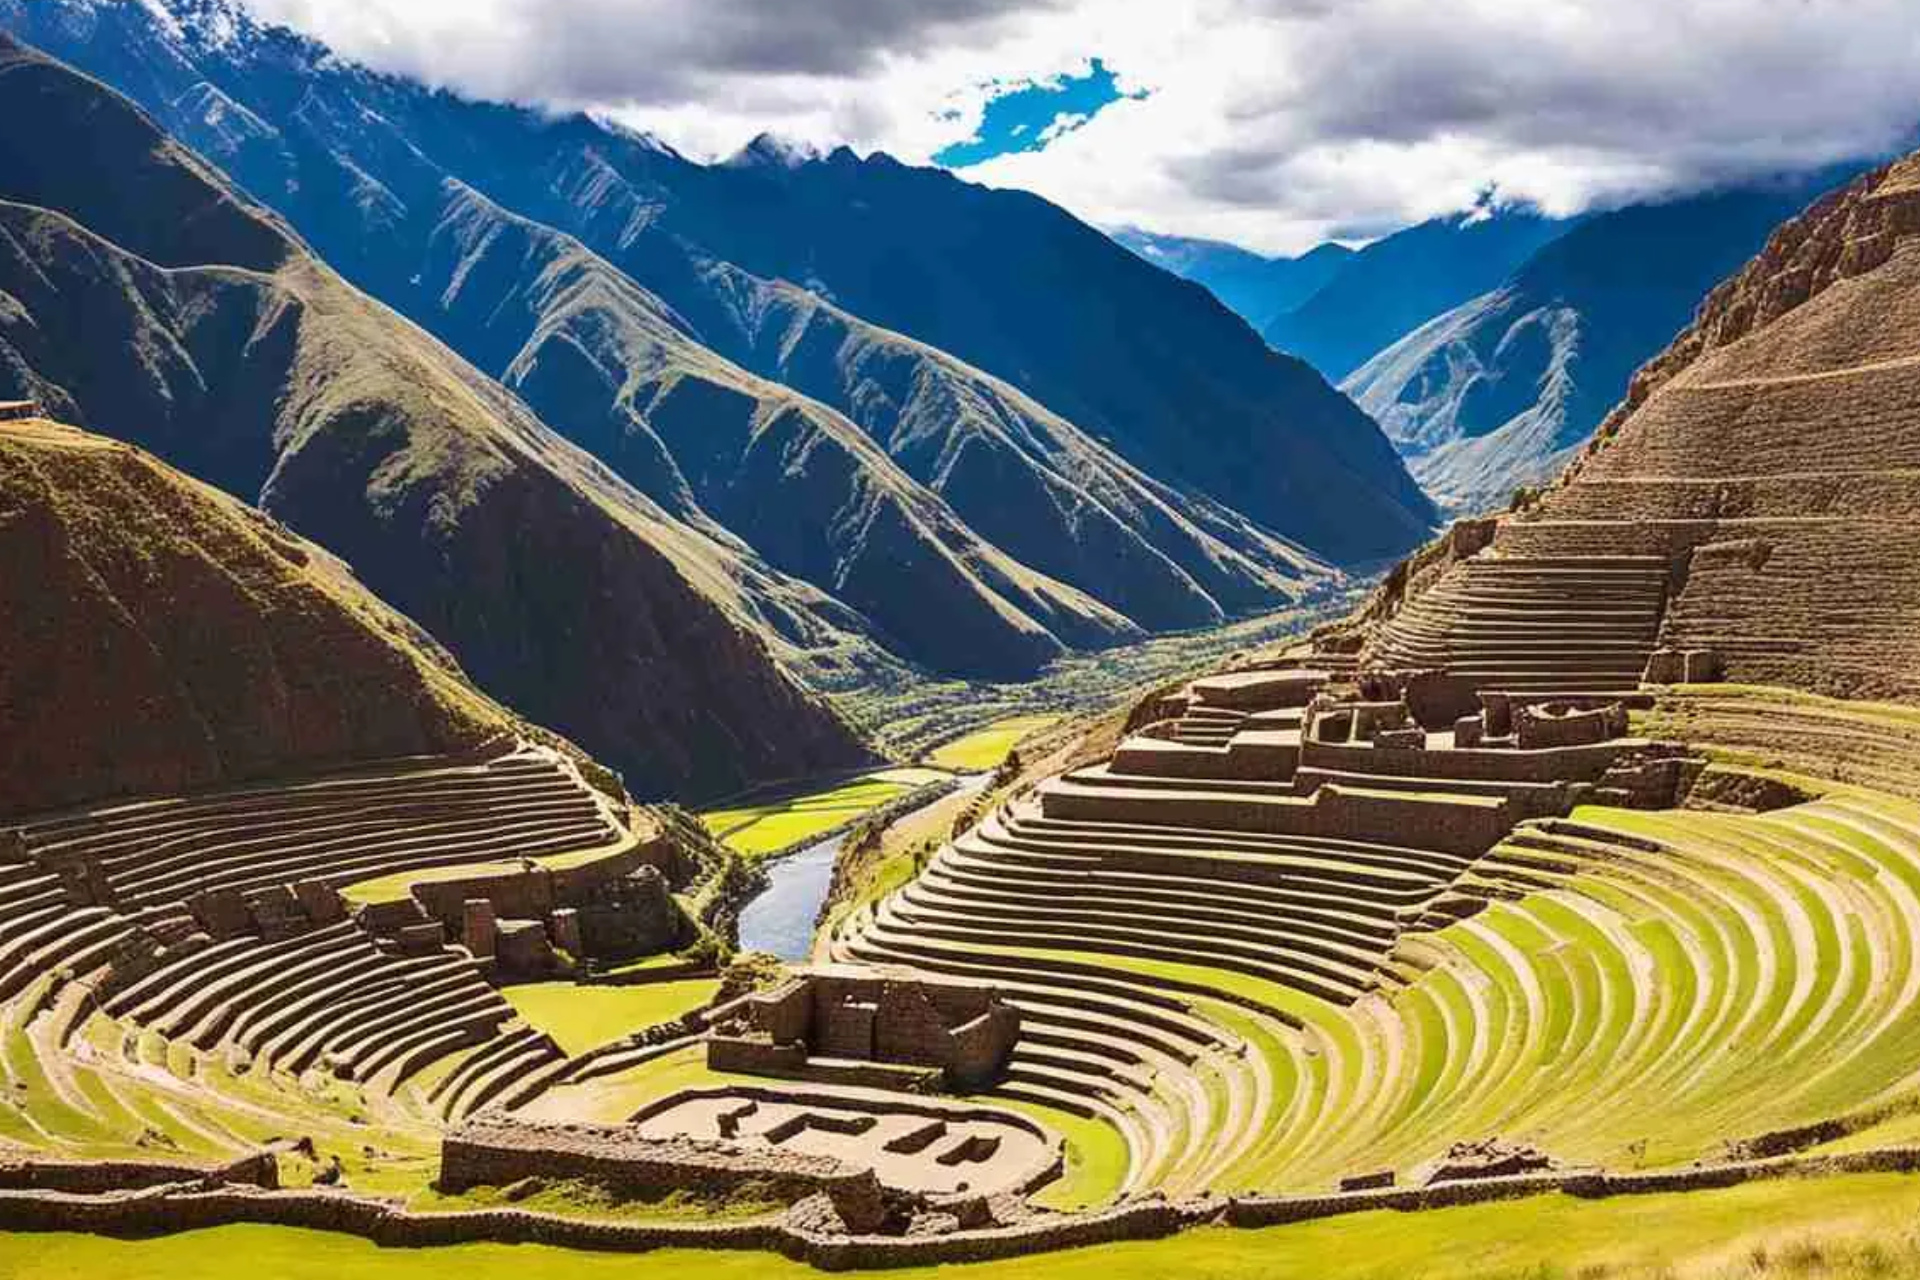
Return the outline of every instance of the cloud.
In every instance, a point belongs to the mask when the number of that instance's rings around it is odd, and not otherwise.
[[[1091,220],[1222,238],[1273,250],[1297,250],[1331,234],[1361,236],[1470,205],[1487,186],[1560,212],[1886,152],[1910,140],[1920,119],[1920,29],[1906,0],[1066,0],[446,0],[248,0],[259,13],[315,33],[349,56],[475,94],[598,108],[697,155],[725,154],[762,129],[921,160],[979,134],[989,103],[1017,87],[1084,75],[1099,56],[1125,95],[1084,120],[1053,118],[1045,148],[1004,153],[961,171],[975,180],[1036,190]]]

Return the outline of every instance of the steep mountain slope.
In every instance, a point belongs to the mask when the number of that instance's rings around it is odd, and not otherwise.
[[[1373,357],[1344,381],[1341,387],[1380,422],[1428,491],[1445,507],[1464,514],[1504,504],[1516,486],[1537,484],[1556,473],[1598,424],[1633,371],[1684,325],[1708,289],[1749,257],[1778,222],[1804,204],[1814,187],[1798,182],[1598,213],[1537,252],[1498,288],[1438,316]]]
[[[1203,286],[1257,330],[1263,330],[1279,316],[1306,301],[1343,268],[1356,251],[1335,242],[1323,243],[1301,255],[1268,257],[1226,242],[1156,233],[1133,227],[1123,227],[1113,232],[1113,239],[1153,264]]]
[[[417,280],[438,302],[426,318],[440,335],[478,356],[554,426],[679,518],[717,540],[743,539],[776,568],[813,583],[870,619],[894,652],[944,672],[990,675],[1024,674],[1069,646],[1098,647],[1139,634],[1137,625],[1074,588],[1049,580],[977,534],[941,498],[910,478],[856,425],[828,407],[745,371],[698,345],[663,303],[569,237],[507,213],[470,189],[451,183]]]
[[[1313,296],[1267,323],[1261,333],[1276,349],[1295,354],[1337,383],[1379,351],[1431,319],[1495,287],[1539,248],[1566,231],[1569,224],[1522,209],[1481,210],[1430,220],[1373,242],[1358,252]]]
[[[796,165],[757,155],[727,166],[669,170],[671,198],[659,215],[662,230],[760,277],[785,279],[815,290],[853,314],[926,342],[1010,382],[1162,481],[1191,486],[1336,562],[1366,561],[1413,536],[1430,518],[1428,505],[1374,425],[1305,365],[1264,348],[1242,322],[1203,290],[1160,271],[1050,204],[1026,193],[980,189],[941,171],[905,167],[880,154],[863,161],[845,149]]]
[[[936,349],[875,328],[804,289],[732,272],[739,329],[752,341],[752,361],[786,384],[849,407],[848,413],[910,474],[940,494],[976,528],[1024,562],[1087,588],[1152,629],[1172,629],[1219,621],[1222,614],[1248,610],[1322,580],[1319,563],[1227,507],[1174,489],[1109,454],[1072,424],[1021,391]]]
[[[0,38],[0,392],[35,395],[60,417],[143,444],[184,469],[259,505],[351,562],[368,585],[442,639],[483,686],[579,741],[645,792],[700,793],[859,761],[865,752],[844,724],[782,673],[735,619],[750,586],[794,628],[829,628],[835,605],[734,550],[701,538],[548,430],[510,393],[322,267],[278,220],[246,202],[114,93],[61,66]]]
[[[1043,201],[844,152],[806,161],[765,142],[725,165],[694,165],[650,140],[590,120],[459,101],[334,60],[313,43],[239,19],[169,24],[144,6],[0,0],[0,21],[138,95],[163,121],[282,212],[349,277],[420,322],[435,327],[440,304],[420,268],[427,236],[446,214],[449,181],[480,193],[497,207],[570,236],[664,303],[696,343],[755,374],[778,377],[736,304],[743,274],[755,289],[790,280],[883,332],[945,350],[963,367],[1003,379],[1078,428],[1089,469],[1150,474],[1183,503],[1226,505],[1264,533],[1234,550],[1255,560],[1280,539],[1337,561],[1367,560],[1402,549],[1422,535],[1433,513],[1376,428],[1307,369],[1261,348],[1241,323],[1200,291],[1168,277]],[[1185,568],[1194,555],[1137,526],[1131,532]],[[1051,500],[1034,507],[1028,546],[1054,519]],[[826,406],[868,426],[846,388]],[[1259,567],[1284,583],[1294,579],[1296,557]],[[1026,476],[1018,491],[1050,495],[1051,477]],[[175,10],[224,9],[218,0],[176,0]],[[971,432],[964,419],[944,423],[958,447]],[[1189,614],[1176,587],[1160,609]],[[491,361],[456,340],[484,368]],[[1092,581],[1069,584],[1097,596]]]
[[[370,595],[337,560],[248,507],[124,444],[43,420],[0,422],[0,677],[0,813],[57,807],[83,798],[206,787],[280,772],[312,770],[350,761],[465,750],[515,731],[514,718],[468,684],[449,656],[417,626]]]

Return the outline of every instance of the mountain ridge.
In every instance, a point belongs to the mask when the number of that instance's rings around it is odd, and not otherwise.
[[[238,196],[110,89],[0,35],[0,147],[0,383],[41,399],[55,415],[141,443],[174,465],[264,508],[354,566],[366,585],[446,643],[474,679],[622,770],[640,791],[710,792],[868,758],[847,725],[775,667],[763,644],[700,594],[657,545],[676,536],[666,515],[545,428],[521,403],[415,327],[339,280],[268,214]],[[155,167],[149,192],[171,192],[176,202],[118,214],[117,173]],[[138,253],[103,238],[76,219],[98,219],[138,243]],[[219,245],[230,235],[248,266],[221,264]]]
[[[5,0],[0,21],[59,40],[58,51],[142,93],[169,125],[231,169],[256,196],[281,208],[335,265],[405,313],[423,320],[432,305],[408,288],[419,258],[404,224],[428,216],[436,175],[454,175],[504,208],[572,236],[666,303],[703,346],[763,377],[710,269],[730,264],[769,286],[783,280],[816,293],[874,326],[932,346],[1027,393],[1109,451],[1190,499],[1231,507],[1264,532],[1242,554],[1278,539],[1340,563],[1373,560],[1418,541],[1433,512],[1372,424],[1314,375],[1264,350],[1231,314],[1044,202],[839,148],[820,158],[785,157],[780,165],[698,166],[645,137],[577,116],[547,119],[510,107],[461,101],[318,57],[318,47],[280,29],[254,27],[214,48],[196,44],[191,22],[176,40],[135,9],[102,16],[80,33],[61,28],[59,4],[34,8]],[[211,123],[199,109],[204,82],[275,133],[232,129],[233,108]],[[1061,250],[1074,260],[1075,287],[1063,294],[1046,265]],[[1153,326],[1113,323],[1119,308],[1155,316]],[[1065,301],[1097,281],[1098,306]],[[1222,446],[1214,451],[1183,447],[1194,432]],[[1249,484],[1248,469],[1276,477],[1272,485]],[[827,401],[829,409],[855,417],[851,401]],[[1270,567],[1291,580],[1291,560]]]
[[[1591,436],[1634,371],[1687,323],[1710,289],[1759,248],[1771,230],[1830,181],[1825,171],[1796,179],[1595,213],[1535,252],[1498,287],[1439,315],[1379,353],[1344,380],[1342,387],[1384,427],[1427,488],[1443,506],[1464,515],[1504,504],[1515,489],[1550,480]]]

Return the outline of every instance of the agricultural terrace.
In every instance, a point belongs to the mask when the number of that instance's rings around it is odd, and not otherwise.
[[[675,1020],[709,1003],[718,987],[717,979],[698,978],[627,985],[583,985],[568,981],[513,984],[502,988],[503,996],[529,1025],[551,1037],[568,1055],[581,1054],[641,1029]]]

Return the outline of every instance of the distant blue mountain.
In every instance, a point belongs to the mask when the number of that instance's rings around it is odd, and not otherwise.
[[[1300,304],[1332,279],[1355,253],[1348,247],[1328,241],[1299,256],[1265,256],[1224,241],[1160,234],[1128,226],[1114,231],[1113,238],[1148,261],[1203,286],[1260,332],[1280,314]]]
[[[1543,245],[1564,233],[1573,223],[1523,208],[1498,208],[1432,219],[1377,240],[1353,255],[1318,291],[1295,307],[1274,317],[1261,331],[1272,347],[1303,359],[1336,382],[1391,343],[1428,320],[1496,286]]]
[[[1849,174],[1833,169],[1734,190],[1596,213],[1543,246],[1496,286],[1432,318],[1380,351],[1347,377],[1342,386],[1382,424],[1427,488],[1447,509],[1462,512],[1504,505],[1515,488],[1552,478],[1624,395],[1631,375],[1684,328],[1709,290],[1759,250],[1771,230]]]

